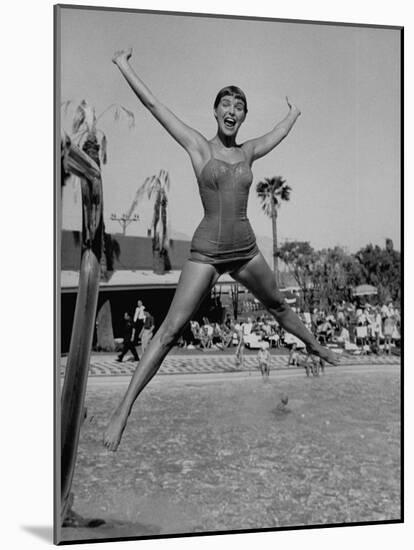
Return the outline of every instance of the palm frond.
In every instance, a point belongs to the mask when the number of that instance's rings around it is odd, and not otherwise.
[[[272,213],[272,206],[271,201],[271,197],[270,195],[268,196],[263,198],[261,202],[261,205],[262,209],[267,216],[271,217]]]
[[[85,112],[83,107],[82,104],[81,104],[77,106],[74,117],[72,125],[72,131],[75,135],[79,132],[85,121]]]
[[[122,106],[120,106],[121,110],[126,114],[128,122],[128,126],[130,129],[134,127],[135,127],[135,117],[132,111],[129,110]]]
[[[286,180],[280,176],[274,176],[276,177],[266,178],[256,184],[256,192],[261,204],[263,210],[270,218],[272,214],[272,200],[277,209],[280,207],[282,201],[290,199],[291,187],[286,184]]]
[[[88,104],[85,100],[82,100],[81,105],[85,113],[85,124],[89,131],[95,131],[96,121],[95,109]]]
[[[287,201],[290,200],[290,194],[292,190],[290,186],[286,185],[282,185],[284,186],[281,189],[281,191],[280,196],[281,200]]]
[[[70,105],[72,102],[72,100],[67,100],[61,103],[61,108],[63,108],[64,115],[66,116]]]
[[[88,135],[88,130],[86,129],[77,133],[74,137],[74,142],[79,146],[81,146],[82,141],[84,137]]]
[[[159,178],[159,176],[155,175],[154,175],[146,179],[147,183],[147,193],[148,199],[155,197],[155,201],[157,198],[161,185]]]

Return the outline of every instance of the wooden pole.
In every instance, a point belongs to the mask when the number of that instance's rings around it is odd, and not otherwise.
[[[91,250],[87,250],[83,255],[81,265],[79,287],[76,304],[72,334],[62,393],[61,418],[61,520],[65,519],[70,502],[70,491],[75,467],[79,435],[84,413],[84,401],[86,390],[91,347],[92,343],[94,323],[99,290],[100,264]]]
[[[64,521],[70,511],[71,505],[71,486],[75,468],[80,429],[84,414],[84,402],[98,297],[100,276],[100,262],[103,245],[103,213],[102,184],[99,166],[85,153],[71,143],[69,138],[65,136],[62,145],[63,164],[65,171],[81,177],[83,219],[82,226],[82,252],[79,283],[69,354],[66,368],[61,400],[61,520]]]

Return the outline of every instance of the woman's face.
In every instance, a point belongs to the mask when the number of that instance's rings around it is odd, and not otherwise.
[[[234,96],[227,95],[222,97],[219,103],[215,109],[215,116],[220,130],[227,136],[236,135],[246,116],[244,101]]]

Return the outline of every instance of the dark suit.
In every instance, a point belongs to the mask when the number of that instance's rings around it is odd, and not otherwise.
[[[124,321],[123,343],[123,347],[117,361],[121,361],[128,351],[130,351],[134,357],[135,361],[139,361],[139,357],[135,348],[132,341],[132,332],[134,327],[132,322],[129,318]]]

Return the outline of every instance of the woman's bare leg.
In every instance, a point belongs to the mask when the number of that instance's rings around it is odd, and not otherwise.
[[[103,443],[110,451],[116,451],[118,447],[134,402],[140,393],[156,373],[165,357],[176,341],[186,324],[193,316],[204,298],[217,280],[219,276],[214,267],[210,265],[187,261],[182,271],[174,298],[165,319],[146,349],[133,375],[123,399],[113,414],[104,436]]]
[[[277,289],[274,275],[261,253],[260,253],[239,270],[231,274],[234,279],[244,285],[268,310],[285,330],[293,334],[303,341],[307,348],[308,352],[315,354],[330,363],[336,365],[339,359],[335,353],[319,344],[311,333],[306,328],[300,319],[286,303],[282,293]]]

